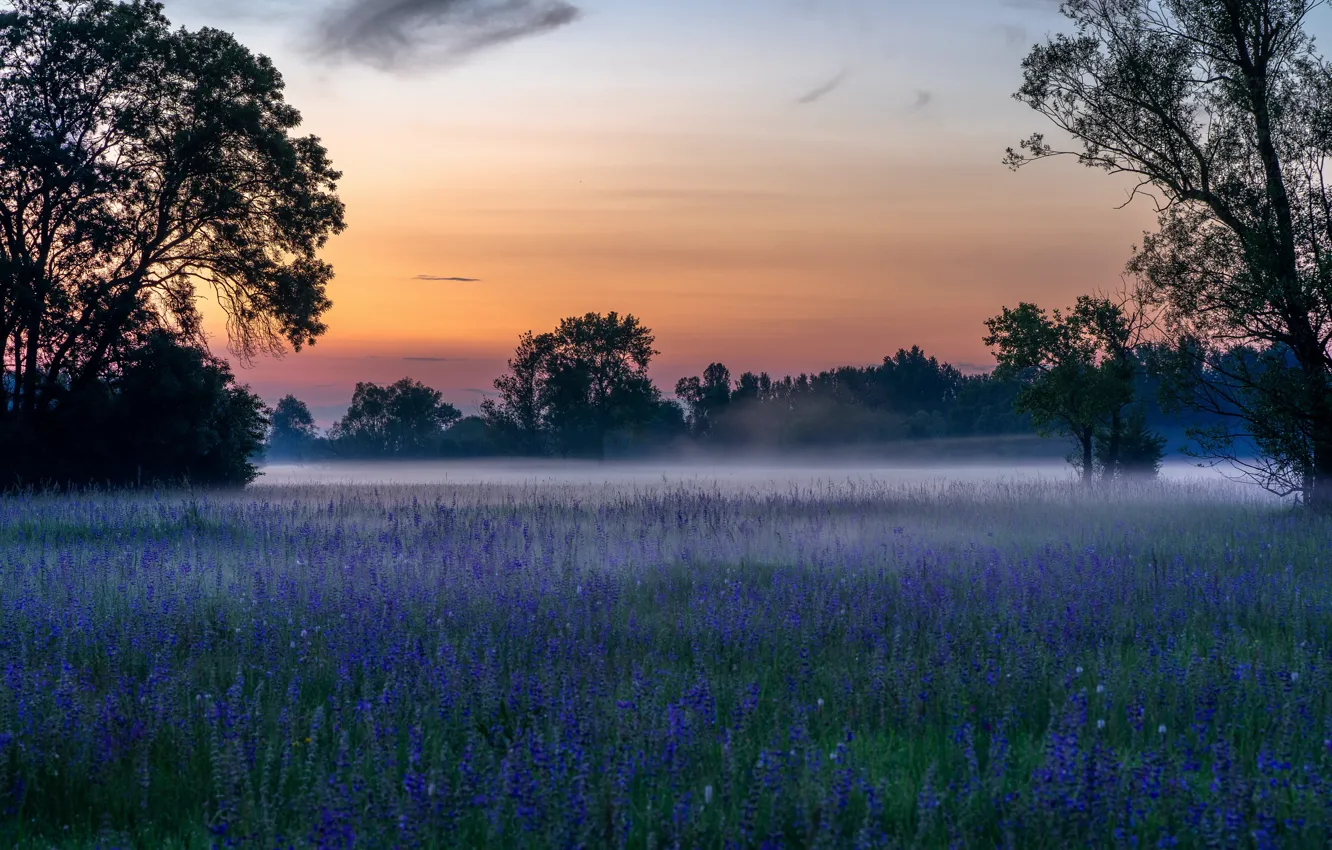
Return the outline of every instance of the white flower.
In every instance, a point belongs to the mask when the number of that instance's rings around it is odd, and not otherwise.
[[[817,707],[821,710],[824,705],[824,699],[822,698],[818,698],[817,701]]]
[[[1297,672],[1293,672],[1289,675],[1292,682],[1297,682],[1299,678],[1299,674]]]
[[[1158,733],[1161,735],[1165,735],[1167,730],[1165,724],[1161,724],[1158,728]]]
[[[705,805],[710,804],[712,799],[713,793],[713,789],[711,785],[707,785],[704,789],[704,799]]]
[[[302,628],[300,635],[302,638],[306,638],[308,633],[307,634],[307,630],[303,629]]]
[[[1105,729],[1105,719],[1097,719],[1097,729]]]
[[[291,640],[290,644],[290,648],[294,649],[296,646],[295,642]]]
[[[1081,666],[1077,666],[1076,669],[1076,674],[1080,675],[1083,673],[1083,669]]]
[[[1096,694],[1103,694],[1105,691],[1105,687],[1103,684],[1099,684],[1096,689]]]

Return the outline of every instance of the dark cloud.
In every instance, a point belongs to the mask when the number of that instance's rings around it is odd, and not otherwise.
[[[422,274],[414,277],[413,280],[424,281],[447,282],[481,282],[480,279],[467,277],[453,276],[441,276]]]
[[[388,69],[416,63],[445,64],[460,61],[478,52],[516,40],[548,32],[571,23],[581,15],[580,9],[565,0],[349,0],[326,14],[316,34],[315,51],[330,58],[350,58]]]
[[[817,87],[809,91],[797,99],[797,104],[811,104],[821,99],[839,87],[845,80],[848,75],[848,71],[844,70]]]

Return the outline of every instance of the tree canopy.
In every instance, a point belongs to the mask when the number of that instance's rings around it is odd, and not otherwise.
[[[1058,309],[1049,312],[1027,301],[1012,309],[1004,307],[1000,315],[985,322],[990,332],[983,341],[994,349],[1000,377],[1016,378],[1024,385],[1016,400],[1018,409],[1031,415],[1039,430],[1072,437],[1079,450],[1071,459],[1086,482],[1094,478],[1097,436],[1103,439],[1106,477],[1116,475],[1119,442],[1123,435],[1122,412],[1133,400],[1132,325],[1123,310],[1109,301],[1082,296],[1067,314]]]
[[[302,118],[283,98],[283,79],[271,63],[216,29],[171,29],[159,3],[142,0],[13,0],[13,11],[0,13],[0,340],[7,375],[0,413],[21,417],[40,415],[66,394],[79,392],[117,368],[119,358],[157,328],[202,345],[196,295],[213,296],[226,313],[231,347],[243,357],[310,344],[323,333],[331,268],[316,255],[329,236],[343,229],[343,207],[335,192],[336,173],[317,138],[291,135]]]
[[[278,401],[270,417],[270,427],[265,454],[270,458],[302,458],[308,453],[319,436],[312,413],[304,402],[289,393]]]
[[[607,438],[619,432],[637,432],[660,420],[662,399],[646,372],[655,353],[653,334],[636,317],[612,312],[604,315],[595,312],[562,320],[556,330],[538,335],[524,333],[509,365],[509,372],[494,382],[500,397],[483,402],[484,416],[504,442],[520,451],[538,453],[547,449],[566,456],[604,457]]]
[[[1307,500],[1332,510],[1332,195],[1325,181],[1332,144],[1332,75],[1305,28],[1317,0],[1070,0],[1061,7],[1075,30],[1037,45],[1023,62],[1024,82],[1016,96],[1076,141],[1072,149],[1063,150],[1038,133],[1007,154],[1011,166],[1067,154],[1088,166],[1135,179],[1135,194],[1152,194],[1159,210],[1159,230],[1146,236],[1128,269],[1142,281],[1144,296],[1164,308],[1164,328],[1174,348],[1179,402],[1227,418],[1231,425],[1213,430],[1207,443],[1213,452],[1241,463],[1251,450],[1261,459],[1247,468],[1261,483],[1283,490],[1302,490]],[[1230,354],[1238,348],[1267,352],[1262,368]]]
[[[443,401],[441,392],[409,378],[404,378],[386,387],[367,382],[357,383],[348,412],[331,429],[330,438],[339,451],[350,456],[369,457],[421,457],[439,454],[441,441],[446,429],[463,418],[460,411],[450,403]]]

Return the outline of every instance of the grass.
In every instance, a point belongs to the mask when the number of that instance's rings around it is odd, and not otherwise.
[[[1090,495],[1056,482],[879,485],[851,481],[817,486],[584,485],[260,487],[239,495],[16,497],[0,502],[0,845],[24,847],[737,846],[1322,846],[1332,827],[1332,524],[1235,491],[1183,484],[1142,485]]]

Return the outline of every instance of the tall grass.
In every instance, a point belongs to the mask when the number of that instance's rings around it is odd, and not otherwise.
[[[1150,485],[1089,495],[1055,482],[874,485],[851,480],[814,486],[588,485],[260,487],[239,495],[16,497],[0,501],[0,845],[25,847],[892,846],[1321,846],[1332,831],[1332,523],[1197,484]]]

